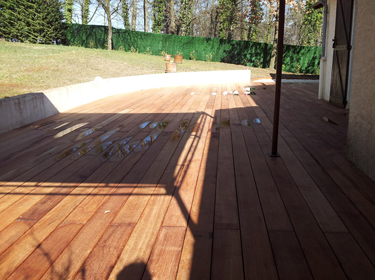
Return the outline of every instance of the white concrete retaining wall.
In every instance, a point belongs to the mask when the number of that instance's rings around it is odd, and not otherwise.
[[[92,82],[85,83],[47,90],[42,93],[34,93],[2,99],[0,99],[0,133],[8,131],[31,123],[50,116],[112,95],[148,89],[173,86],[194,85],[217,83],[244,82],[250,82],[251,70],[236,70],[232,71],[217,71],[191,72],[160,74],[132,76],[108,79],[97,79]]]

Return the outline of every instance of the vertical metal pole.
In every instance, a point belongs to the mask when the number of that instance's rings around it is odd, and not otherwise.
[[[272,142],[272,151],[270,155],[272,157],[278,157],[279,155],[277,151],[278,140],[279,120],[280,102],[281,80],[282,73],[283,57],[283,48],[284,44],[283,43],[284,33],[285,11],[285,0],[279,0],[279,22],[278,33],[277,58],[276,81],[275,97],[274,106],[273,131]]]

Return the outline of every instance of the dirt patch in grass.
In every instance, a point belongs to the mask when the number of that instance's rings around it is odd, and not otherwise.
[[[39,45],[20,43],[13,43],[0,41],[0,81],[1,85],[0,92],[0,98],[40,91],[58,87],[92,81],[98,76],[105,78],[110,78],[137,75],[165,73],[165,64],[164,57],[142,54],[134,54],[129,52],[88,49],[77,47],[58,46],[50,45]],[[177,72],[204,71],[233,70],[242,70],[249,68],[252,72],[252,79],[271,77],[270,75],[276,72],[268,69],[253,68],[239,65],[211,62],[185,60],[177,66]]]

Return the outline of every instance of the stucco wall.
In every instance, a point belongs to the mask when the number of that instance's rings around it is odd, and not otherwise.
[[[330,91],[332,70],[333,58],[333,50],[332,45],[333,45],[332,41],[335,35],[336,18],[337,4],[337,0],[327,0],[328,10],[327,18],[326,35],[326,51],[325,56],[321,58],[320,77],[319,95],[318,96],[319,99],[324,99],[329,101],[330,97]]]
[[[351,101],[349,117],[348,143],[347,146],[348,158],[375,181],[375,61],[375,0],[361,0],[355,2],[355,32],[353,54],[353,62],[351,86]]]

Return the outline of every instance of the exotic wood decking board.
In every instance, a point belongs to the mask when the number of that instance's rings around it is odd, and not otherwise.
[[[345,246],[352,246],[354,255],[355,254],[358,254],[358,256],[362,255],[363,258],[364,256],[363,252],[360,252],[356,253],[355,248],[358,246],[356,244],[352,242],[352,244],[344,244],[338,245],[337,243],[335,244],[331,244],[332,247],[336,254],[337,254],[337,251],[340,251],[340,247]],[[352,275],[358,273],[362,270],[361,266],[356,267],[356,269],[358,269],[356,273],[353,273],[353,269],[349,266],[350,267],[343,266],[344,270],[348,273],[347,271],[351,272]],[[337,231],[337,229],[332,229],[329,231]],[[283,141],[281,138],[281,145],[283,145]],[[269,130],[271,129],[270,124],[269,122]],[[263,110],[267,109],[264,106]],[[281,129],[283,129],[282,125],[281,124]],[[314,212],[314,207],[312,207],[312,208]],[[364,227],[367,224],[363,224]],[[343,229],[345,233],[345,231],[347,230]],[[325,201],[323,200],[318,200],[321,201]],[[366,267],[363,268],[366,270]],[[349,241],[353,241],[355,240],[351,240]],[[341,256],[339,256],[339,260]],[[294,151],[296,151],[295,148]],[[310,166],[309,166],[310,168],[312,167]],[[320,205],[316,206],[319,207],[319,206]],[[328,217],[330,216],[328,215],[327,215]],[[326,254],[323,255],[326,256]],[[297,135],[299,134],[294,134]]]
[[[122,176],[121,174],[120,176]]]
[[[254,84],[256,96],[244,96],[242,83],[167,88],[116,95],[68,111],[0,135],[0,279],[68,279],[313,279],[372,279],[375,272],[375,230],[374,183],[344,157],[346,130],[348,119],[347,111],[317,99],[317,85],[283,84],[280,120],[279,150],[281,158],[268,158],[272,130],[274,85]],[[92,145],[92,149],[81,157],[56,158],[64,151],[90,138],[94,139],[76,150]],[[96,152],[92,144],[113,129],[118,129],[101,142],[113,141]],[[102,127],[80,140],[76,139],[83,128]],[[148,125],[156,121],[169,123],[162,131]],[[133,136],[129,143],[143,148],[134,150],[120,141]],[[63,135],[64,130],[76,124],[89,123]],[[157,138],[148,143],[145,139],[157,132]],[[238,89],[239,96],[229,93]],[[336,123],[323,121],[323,116]],[[53,138],[59,132],[63,137]],[[252,122],[259,117],[260,123]]]
[[[170,133],[162,133],[160,136],[159,141],[152,145],[145,155],[145,156],[140,159],[131,171],[120,183],[132,182],[134,186],[127,189],[127,194],[121,196],[121,188],[115,190],[105,203],[103,210],[104,212],[113,213],[112,218],[108,222],[105,227],[109,224],[124,203],[125,203],[132,193],[132,188],[133,190],[148,168],[154,161],[154,159],[160,151],[160,145],[164,145],[165,141],[170,138]],[[86,240],[89,233],[90,235],[98,229],[95,225],[92,227],[88,227],[85,234],[84,232],[79,236],[75,237],[75,244],[71,243],[69,246],[71,251],[75,251],[75,248],[82,248],[82,241]],[[46,274],[56,275],[56,266],[58,266],[58,270],[64,271],[63,270],[69,258],[69,251],[67,247],[66,251],[65,258],[56,259],[53,270],[50,269]],[[85,259],[85,254],[81,254],[75,258],[76,263],[75,266],[70,268],[69,276],[73,276],[82,264]],[[95,241],[86,245],[87,251],[89,253],[95,245]],[[89,220],[90,223],[96,219],[98,224],[102,219],[94,217]],[[101,233],[95,235],[100,237],[105,231],[101,231]],[[112,176],[110,183],[111,182],[116,182]],[[109,205],[113,205],[116,208],[111,209]],[[101,214],[97,211],[94,215]],[[94,238],[87,238],[92,241]],[[160,140],[164,137],[164,141]],[[107,216],[111,216],[108,213]]]

